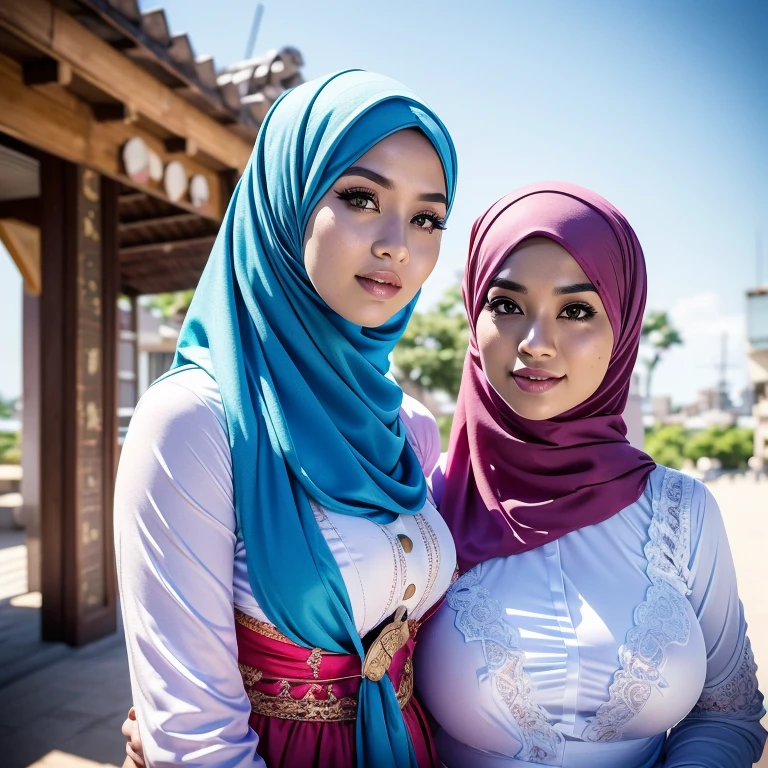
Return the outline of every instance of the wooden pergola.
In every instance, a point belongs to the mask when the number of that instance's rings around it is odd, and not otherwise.
[[[135,330],[117,313],[119,295],[134,303],[137,295],[193,288],[198,281],[236,181],[246,165],[261,121],[279,93],[301,82],[301,55],[289,47],[217,72],[211,57],[195,57],[188,35],[171,33],[163,10],[141,13],[135,0],[5,0],[0,3],[0,235],[24,278],[24,382],[23,487],[32,583],[41,589],[43,639],[82,644],[114,630],[116,617],[111,515],[117,447],[117,407],[136,400],[135,381],[118,379],[118,368],[135,358]]]

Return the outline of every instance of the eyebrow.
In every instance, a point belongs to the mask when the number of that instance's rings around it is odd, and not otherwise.
[[[565,286],[555,289],[554,295],[565,295],[586,292],[597,292],[596,288],[592,283],[586,282],[588,283],[582,283]]]
[[[509,291],[523,294],[527,294],[527,288],[513,281],[501,278],[494,278],[490,284],[490,288],[496,287],[504,289]]]
[[[596,287],[591,283],[581,283],[557,288],[553,291],[553,295],[566,295],[584,292],[597,292]],[[528,291],[526,287],[518,283],[502,278],[495,278],[490,284],[490,288],[495,287],[526,295]]]
[[[361,176],[371,181],[388,190],[393,190],[395,185],[391,180],[381,175],[374,171],[361,166],[352,166],[341,174],[341,177],[348,176]],[[420,201],[441,203],[447,206],[447,199],[445,195],[441,193],[425,193],[417,197]]]

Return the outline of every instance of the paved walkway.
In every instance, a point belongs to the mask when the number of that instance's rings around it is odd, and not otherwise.
[[[0,533],[0,766],[5,768],[95,768],[106,766],[121,766],[124,755],[124,739],[119,731],[131,702],[127,660],[122,632],[81,649],[74,649],[62,643],[44,643],[40,642],[40,593],[26,593],[26,550],[23,532],[3,529]]]
[[[118,634],[78,650],[62,646],[46,647],[31,655],[38,667],[24,670],[11,682],[0,685],[0,764],[5,768],[102,768],[122,765],[125,747],[120,727],[130,704],[128,669],[122,635]],[[736,563],[741,596],[744,602],[763,690],[768,690],[768,601],[764,595],[768,557],[768,483],[724,480],[710,486],[722,509]],[[23,626],[21,618],[3,622],[4,611],[10,608],[25,612],[28,627],[36,597],[32,594],[0,602],[0,661],[14,635],[9,626]],[[0,537],[0,588],[5,578],[19,578],[7,564],[15,557],[18,570],[18,554],[11,550],[19,544]],[[24,660],[17,657],[11,667],[19,669]],[[767,754],[758,765],[768,768]]]

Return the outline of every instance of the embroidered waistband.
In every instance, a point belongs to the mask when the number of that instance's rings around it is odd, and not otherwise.
[[[302,697],[296,698],[290,690],[295,686],[289,681],[281,680],[278,694],[269,694],[255,689],[246,682],[249,678],[258,682],[260,673],[252,667],[240,664],[240,670],[253,713],[269,717],[300,721],[337,722],[355,722],[357,714],[357,696],[353,695],[337,697],[334,692],[334,683],[322,685],[313,683]],[[413,690],[413,670],[411,658],[405,662],[399,687],[396,695],[401,709],[405,708],[412,698]]]
[[[364,667],[358,658],[325,652],[318,648],[307,649],[292,642],[272,625],[236,611],[236,622],[270,641],[288,644],[285,655],[306,654],[302,667],[306,664],[306,677],[300,672],[296,678],[277,676],[265,659],[267,666],[261,669],[241,661],[239,668],[253,713],[265,716],[300,721],[335,722],[356,721],[357,711],[356,680],[362,679]],[[413,695],[413,669],[411,657],[412,645],[404,643],[397,648],[389,647],[385,655],[391,657],[398,653],[399,661],[396,666],[401,669],[396,695],[401,709],[406,707]],[[336,662],[336,669],[340,672],[349,670],[350,674],[325,679],[321,669],[324,658],[331,662]],[[412,640],[418,628],[418,622],[408,621],[406,630],[400,633],[403,638]],[[344,670],[339,669],[338,663],[348,659],[350,663]],[[280,672],[288,671],[283,667]]]

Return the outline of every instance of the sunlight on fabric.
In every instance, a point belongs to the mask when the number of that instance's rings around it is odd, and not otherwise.
[[[90,760],[57,750],[53,750],[47,754],[38,761],[30,765],[29,768],[112,768],[118,765],[115,763],[103,763]]]

